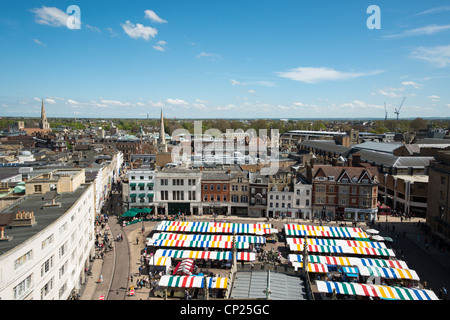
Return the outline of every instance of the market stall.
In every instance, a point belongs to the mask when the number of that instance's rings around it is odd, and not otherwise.
[[[327,294],[333,294],[333,290],[337,294],[367,297],[382,299],[409,300],[438,300],[438,298],[433,291],[425,289],[419,289],[394,286],[376,285],[348,282],[341,282],[321,281],[317,280],[315,283],[319,292]]]

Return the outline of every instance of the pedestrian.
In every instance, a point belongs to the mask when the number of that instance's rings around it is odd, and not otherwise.
[[[136,238],[136,244],[140,243],[139,242],[139,238],[137,236]]]

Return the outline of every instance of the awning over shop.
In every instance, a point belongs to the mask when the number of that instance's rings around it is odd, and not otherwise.
[[[144,187],[145,185],[145,183],[139,183],[138,186],[140,187]]]
[[[407,300],[439,300],[433,291],[424,289],[415,289],[402,287],[379,285],[373,285],[358,283],[320,281],[316,281],[318,291],[322,293],[332,293],[335,289],[336,294],[355,295],[384,299]]]
[[[382,278],[391,279],[406,279],[415,280],[419,281],[420,279],[415,270],[407,269],[386,268],[376,267],[359,267],[361,275],[366,276],[378,276]]]
[[[136,198],[137,196],[137,194],[130,194],[131,199],[132,198]]]
[[[205,280],[203,276],[183,276],[163,275],[159,282],[159,286],[165,287],[182,288],[205,288]],[[206,284],[208,288],[213,289],[227,289],[227,277],[206,277]]]
[[[130,183],[130,187],[135,187],[136,185],[136,183]]]
[[[131,210],[131,209],[127,211],[120,216],[122,217],[134,217],[140,212],[133,210]]]
[[[140,195],[139,193],[139,198],[144,198],[145,197],[145,193],[141,193]]]

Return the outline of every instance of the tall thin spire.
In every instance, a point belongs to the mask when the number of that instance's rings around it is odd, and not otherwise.
[[[44,100],[42,98],[41,111],[41,121],[39,125],[40,129],[50,129],[50,126],[47,120],[44,104]]]
[[[160,131],[159,135],[158,148],[159,152],[167,152],[167,146],[165,138],[165,134],[164,123],[163,112],[161,108],[160,126]]]

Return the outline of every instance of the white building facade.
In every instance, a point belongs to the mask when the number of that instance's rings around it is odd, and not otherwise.
[[[312,184],[308,184],[302,181],[298,181],[294,184],[294,188],[293,203],[294,213],[293,217],[297,218],[308,219],[312,219],[312,206],[311,208],[312,202]]]
[[[177,214],[179,213],[188,215],[193,214],[202,214],[201,197],[201,180],[202,174],[200,170],[180,167],[174,167],[170,168],[165,168],[161,171],[156,171],[155,187],[156,185],[155,196],[155,207],[158,213],[163,214]]]
[[[81,183],[72,193],[63,194],[55,199],[56,203],[50,204],[42,195],[31,195],[11,208],[10,214],[15,218],[14,223],[27,223],[32,225],[8,228],[4,228],[0,245],[0,300],[66,300],[79,290],[86,280],[85,268],[89,266],[90,259],[95,253],[94,243],[95,239],[94,233],[95,207],[94,184]]]
[[[148,168],[140,167],[142,168],[129,170],[127,173],[129,183],[128,184],[128,209],[135,208],[141,208],[145,207],[150,208],[154,208],[155,194],[155,184],[156,172],[149,167]]]

